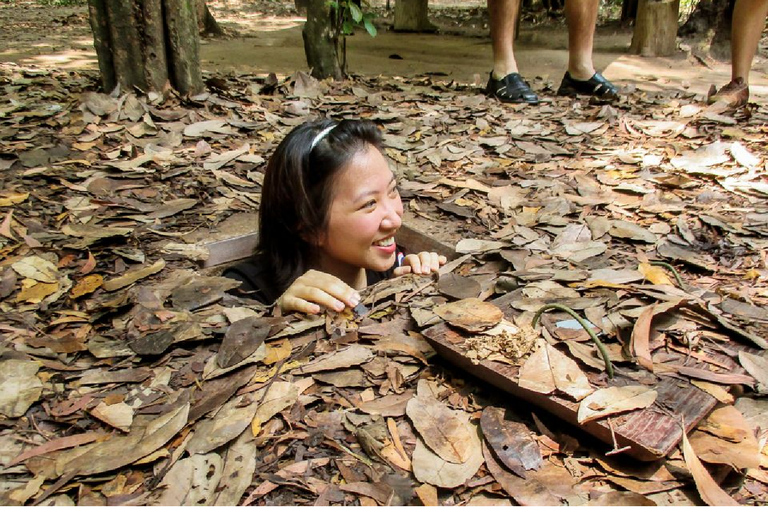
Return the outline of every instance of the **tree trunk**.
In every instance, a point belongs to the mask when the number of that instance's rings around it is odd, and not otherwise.
[[[224,35],[224,31],[223,30],[211,13],[207,5],[206,0],[196,0],[197,4],[197,11],[198,29],[200,34],[215,37],[220,37]]]
[[[435,32],[438,28],[428,20],[428,0],[396,0],[395,7],[393,28],[395,31],[408,32]]]
[[[196,7],[191,0],[163,0],[166,16],[166,35],[169,42],[169,49],[168,53],[170,57],[169,67],[173,87],[183,93],[191,92],[196,93],[204,89],[200,65],[199,50],[199,37],[196,13]]]
[[[679,30],[680,36],[692,41],[698,52],[711,55],[721,59],[730,59],[730,46],[732,15],[735,0],[700,0],[686,22]]]
[[[342,50],[339,46],[339,41],[334,36],[331,26],[331,14],[330,9],[325,0],[308,0],[307,9],[307,20],[302,31],[306,58],[312,76],[319,79],[332,78],[340,81],[344,76],[343,70],[339,58]]]
[[[199,59],[199,40],[195,7],[191,0],[136,0],[132,1],[102,0],[89,0],[89,14],[103,87],[107,93],[119,86],[124,90],[136,88],[142,91],[162,91],[168,83],[182,95],[195,94],[204,89]]]
[[[679,0],[639,0],[637,15],[633,35],[630,52],[646,56],[668,56],[674,54],[676,47],[676,39],[678,26]]]

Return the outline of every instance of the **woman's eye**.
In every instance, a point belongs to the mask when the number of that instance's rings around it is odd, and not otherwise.
[[[364,204],[361,209],[370,209],[376,206],[376,201],[372,199]]]

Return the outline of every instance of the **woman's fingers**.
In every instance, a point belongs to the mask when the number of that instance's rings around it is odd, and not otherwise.
[[[398,267],[393,270],[393,276],[397,277],[398,276],[404,275],[412,272],[412,270],[411,266],[407,265],[403,265],[403,266]]]
[[[278,305],[282,311],[301,311],[306,313],[315,314],[319,313],[322,308],[337,311],[343,311],[347,306],[354,307],[360,302],[360,296],[358,292],[336,277],[326,273],[311,270],[295,280],[278,301]]]
[[[405,257],[402,265],[394,270],[394,275],[397,276],[410,273],[426,275],[438,270],[440,266],[447,262],[447,258],[436,253],[424,251],[417,254],[410,254]]]

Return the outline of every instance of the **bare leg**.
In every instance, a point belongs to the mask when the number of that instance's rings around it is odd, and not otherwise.
[[[511,73],[518,72],[518,69],[514,54],[515,21],[519,10],[520,0],[487,0],[490,20],[490,33],[491,37],[494,63],[493,68],[493,78],[500,79]]]
[[[593,76],[595,71],[592,59],[593,43],[598,10],[599,0],[565,0],[565,11],[569,36],[569,58],[568,71],[573,79],[580,80],[587,80]]]
[[[749,75],[752,63],[765,23],[765,19],[768,14],[768,0],[737,0],[733,12],[731,41],[732,47],[732,79],[742,78],[745,84],[749,82]]]

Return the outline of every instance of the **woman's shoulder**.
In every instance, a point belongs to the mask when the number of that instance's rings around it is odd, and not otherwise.
[[[272,274],[265,260],[257,255],[247,260],[238,263],[228,268],[222,273],[223,277],[234,279],[240,281],[240,285],[234,292],[235,295],[251,298],[265,304],[272,304],[280,295],[275,285],[271,276]]]

